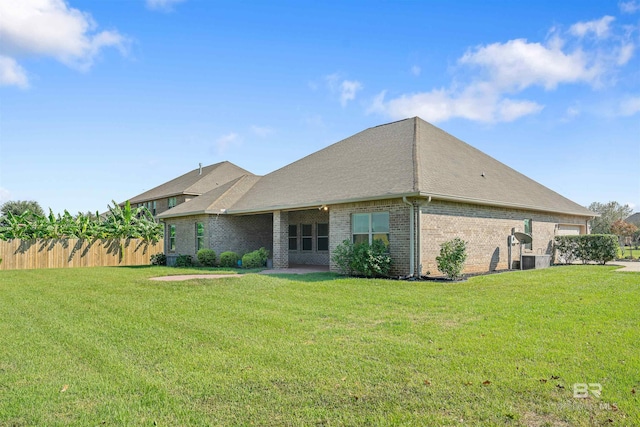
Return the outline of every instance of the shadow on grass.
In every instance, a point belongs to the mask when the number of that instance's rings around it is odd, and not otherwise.
[[[317,273],[295,274],[269,274],[264,276],[269,277],[275,277],[275,278],[288,280],[300,282],[318,282],[338,279],[347,277],[346,276],[342,276],[336,273],[324,272],[315,272]]]

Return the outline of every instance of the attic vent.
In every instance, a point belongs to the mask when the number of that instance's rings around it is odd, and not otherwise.
[[[485,172],[482,172],[481,175],[483,177],[485,177]]]

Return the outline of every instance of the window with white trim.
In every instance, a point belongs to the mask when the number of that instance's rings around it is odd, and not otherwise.
[[[372,244],[374,240],[381,240],[385,245],[389,245],[390,228],[389,225],[389,212],[376,212],[374,213],[364,213],[352,214],[352,229],[353,243],[360,243],[364,242]]]

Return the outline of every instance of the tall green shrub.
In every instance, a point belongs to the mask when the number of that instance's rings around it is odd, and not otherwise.
[[[392,260],[387,247],[381,240],[374,240],[372,244],[364,243],[354,244],[345,239],[334,251],[332,259],[343,274],[350,275],[362,275],[366,277],[384,277],[388,276],[392,266]]]
[[[467,257],[466,248],[466,242],[459,238],[455,238],[440,245],[440,255],[436,258],[438,270],[444,274],[450,279],[454,280],[460,278]]]
[[[555,245],[556,253],[560,259],[564,259],[567,263],[579,258],[584,263],[594,261],[604,265],[615,258],[617,254],[618,240],[615,235],[607,234],[592,234],[588,235],[557,236],[555,239]]]

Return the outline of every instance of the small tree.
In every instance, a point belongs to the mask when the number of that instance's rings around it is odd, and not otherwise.
[[[440,255],[436,258],[438,270],[447,276],[449,279],[454,280],[460,278],[467,257],[466,248],[466,242],[459,238],[455,238],[440,245]]]
[[[601,215],[590,221],[591,229],[591,234],[607,234],[612,233],[611,226],[618,220],[623,220],[632,214],[633,210],[629,205],[622,205],[614,200],[607,203],[594,202],[589,205],[588,209]]]
[[[631,244],[634,234],[638,231],[638,227],[633,224],[628,223],[622,220],[617,220],[612,224],[611,229],[611,233],[619,237],[618,238],[623,257],[625,253],[625,244]]]

